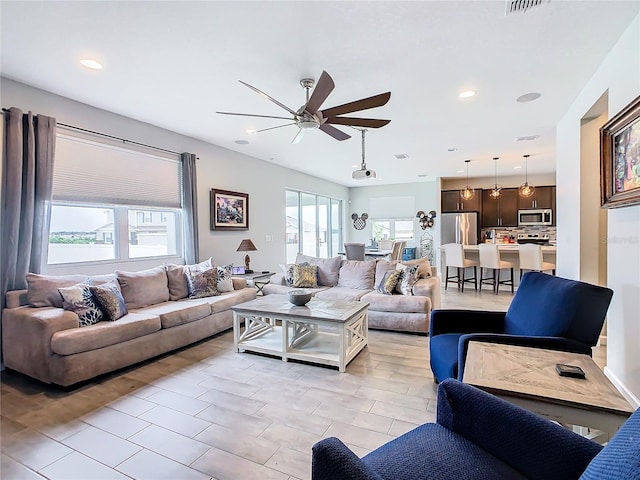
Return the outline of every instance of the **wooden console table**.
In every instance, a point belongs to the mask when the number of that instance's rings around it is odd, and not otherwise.
[[[595,428],[610,436],[614,434],[634,410],[624,397],[619,393],[592,359],[587,355],[494,343],[470,341],[466,360],[463,381],[536,413],[560,423]],[[556,363],[579,365],[586,372],[586,380],[559,376],[555,370]],[[608,441],[604,437],[597,441]]]

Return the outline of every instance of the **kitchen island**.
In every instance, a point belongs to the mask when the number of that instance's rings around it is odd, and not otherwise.
[[[519,283],[520,274],[519,269],[519,244],[497,243],[502,260],[513,262],[515,264],[514,273],[514,277],[516,285]],[[545,262],[556,264],[556,246],[546,245],[542,245],[543,258]],[[465,258],[479,262],[479,249],[478,245],[464,245]],[[446,269],[444,248],[440,246],[440,272],[442,272],[442,281],[445,280]],[[501,278],[507,278],[508,270],[501,271]],[[472,276],[474,273],[468,270],[466,277]],[[480,270],[478,266],[478,277],[480,277]],[[484,276],[487,276],[486,271]]]

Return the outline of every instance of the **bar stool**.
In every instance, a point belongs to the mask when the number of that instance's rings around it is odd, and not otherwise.
[[[392,251],[390,255],[390,261],[401,261],[402,259],[402,255],[407,242],[405,241],[395,241],[392,246]]]
[[[457,279],[458,287],[464,293],[464,283],[473,281],[475,290],[478,290],[477,277],[477,270],[478,262],[465,258],[463,244],[451,243],[444,245],[445,257],[445,290],[447,289],[449,279]],[[474,271],[474,275],[473,278],[465,279],[465,271],[467,267],[473,267]],[[456,268],[457,275],[449,276],[449,267]]]
[[[541,245],[531,244],[523,244],[519,246],[519,258],[520,278],[521,278],[524,270],[541,271],[539,272],[552,271],[553,276],[555,273],[556,265],[553,263],[543,261],[543,254]]]
[[[498,245],[494,244],[479,244],[480,275],[480,291],[482,288],[482,283],[492,284],[494,293],[498,294],[500,284],[510,284],[512,294],[514,291],[514,273],[515,263],[509,261],[501,260]],[[500,274],[502,269],[510,269],[510,280],[500,280]],[[483,277],[483,268],[492,269],[492,277]]]

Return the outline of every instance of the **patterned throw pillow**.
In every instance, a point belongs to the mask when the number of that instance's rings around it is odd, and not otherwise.
[[[412,289],[414,284],[418,281],[419,277],[418,275],[419,265],[414,265],[409,267],[401,264],[397,264],[396,268],[403,273],[396,286],[396,292],[405,295],[413,295]]]
[[[212,296],[216,296],[220,294],[216,287],[217,281],[217,270],[214,268],[202,272],[196,271],[187,271],[186,273],[188,289],[189,293],[188,298],[200,298]]]
[[[291,286],[299,288],[318,288],[317,279],[317,271],[318,267],[314,265],[293,265],[293,280]]]
[[[93,296],[87,284],[79,284],[69,287],[57,288],[62,300],[62,306],[65,310],[73,312],[78,315],[80,323],[80,327],[83,327],[95,324],[103,319],[103,313]]]
[[[104,319],[110,321],[115,321],[127,314],[128,312],[124,299],[117,282],[111,281],[104,284],[95,286],[90,286],[89,288],[104,314]]]
[[[384,294],[388,295],[392,295],[400,278],[402,275],[402,271],[398,270],[392,270],[386,272],[382,280],[378,286],[378,291]]]
[[[230,292],[234,291],[233,283],[232,278],[232,265],[226,265],[224,266],[217,266],[216,269],[217,278],[216,283],[216,290],[221,293],[226,292]]]

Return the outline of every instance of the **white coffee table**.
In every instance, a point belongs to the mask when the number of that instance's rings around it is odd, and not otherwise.
[[[284,361],[294,359],[338,367],[340,372],[344,372],[347,364],[368,344],[368,302],[322,300],[314,298],[306,305],[301,307],[291,304],[285,295],[268,295],[232,307],[234,320],[234,348],[236,352],[249,351],[278,356]]]

